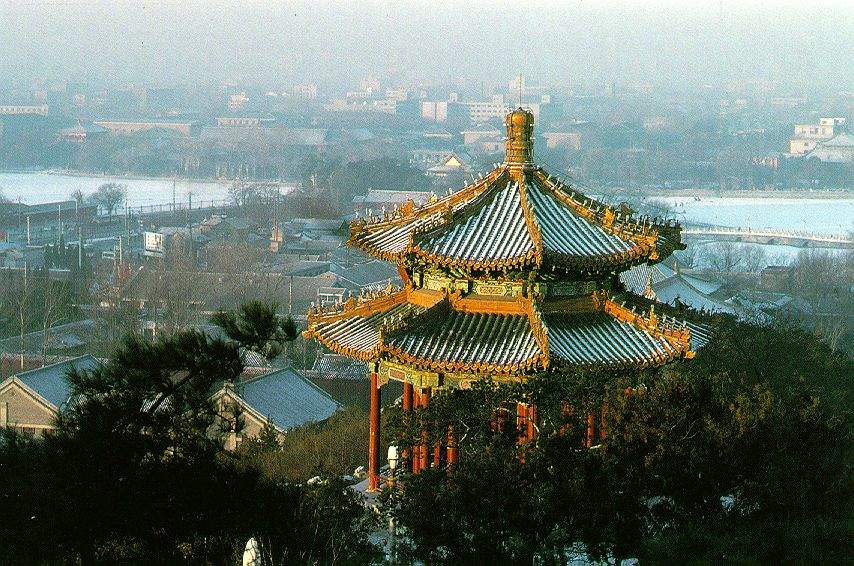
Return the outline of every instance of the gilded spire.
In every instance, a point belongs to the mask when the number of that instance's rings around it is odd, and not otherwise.
[[[505,163],[510,164],[533,164],[533,128],[534,118],[531,112],[520,107],[506,115],[505,122],[507,134],[506,143],[506,152]]]

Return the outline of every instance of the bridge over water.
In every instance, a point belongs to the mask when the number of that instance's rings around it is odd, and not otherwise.
[[[805,248],[824,248],[847,249],[854,248],[854,237],[844,234],[823,234],[804,231],[784,230],[765,228],[750,228],[691,224],[683,227],[682,234],[686,239],[739,242],[772,245],[781,245]]]

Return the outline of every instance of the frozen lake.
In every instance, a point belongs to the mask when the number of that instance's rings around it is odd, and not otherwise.
[[[661,197],[651,196],[644,199],[649,203],[660,204],[672,211],[672,215],[683,223],[694,222],[736,227],[771,228],[833,234],[846,233],[854,229],[854,198],[773,198],[709,197],[698,200],[688,197]],[[130,206],[166,204],[173,202],[173,184],[171,179],[137,179],[118,177],[81,176],[44,172],[0,173],[0,190],[7,198],[33,204],[69,199],[72,192],[79,189],[85,194],[90,194],[105,182],[119,182],[128,186],[128,200]],[[194,202],[227,199],[229,182],[178,180],[175,185],[175,195],[178,202],[187,202],[188,194],[192,192]]]
[[[697,200],[679,197],[650,197],[648,201],[663,204],[672,211],[673,216],[683,223],[693,222],[725,226],[751,228],[766,228],[812,232],[826,234],[844,234],[854,229],[854,198],[754,198],[732,197],[710,197]]]
[[[173,198],[173,183],[171,179],[136,179],[119,177],[81,176],[43,172],[34,172],[14,173],[0,172],[0,191],[8,199],[29,204],[36,204],[72,199],[71,194],[78,189],[87,195],[95,192],[100,185],[110,182],[115,182],[127,185],[128,203],[130,207],[146,205],[171,203]],[[213,200],[222,200],[228,198],[229,182],[197,181],[179,180],[175,181],[175,197],[178,202],[187,202],[189,193],[192,193],[194,202]]]

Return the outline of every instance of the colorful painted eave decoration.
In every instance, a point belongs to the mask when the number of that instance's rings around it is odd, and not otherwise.
[[[317,308],[310,312],[306,337],[315,339],[334,352],[365,361],[386,359],[428,371],[490,375],[520,376],[556,367],[615,368],[658,366],[677,359],[693,357],[690,329],[683,321],[657,315],[653,309],[640,313],[616,303],[601,290],[571,304],[559,301],[540,301],[523,297],[505,301],[497,309],[495,301],[484,301],[459,294],[406,288],[392,289],[323,309]]]
[[[382,216],[357,219],[352,223],[349,243],[371,255],[388,261],[401,262],[408,258],[425,265],[487,271],[504,271],[522,268],[576,270],[590,273],[622,270],[639,263],[660,261],[678,249],[684,249],[681,239],[681,227],[676,223],[638,219],[581,194],[537,168],[514,169],[502,164],[481,180],[441,199],[436,199],[419,208],[409,203]]]

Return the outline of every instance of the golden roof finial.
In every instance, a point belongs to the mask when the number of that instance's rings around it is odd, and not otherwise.
[[[506,144],[506,152],[505,163],[512,164],[524,164],[533,163],[533,130],[534,118],[531,112],[520,107],[506,115],[505,122],[507,135]]]

